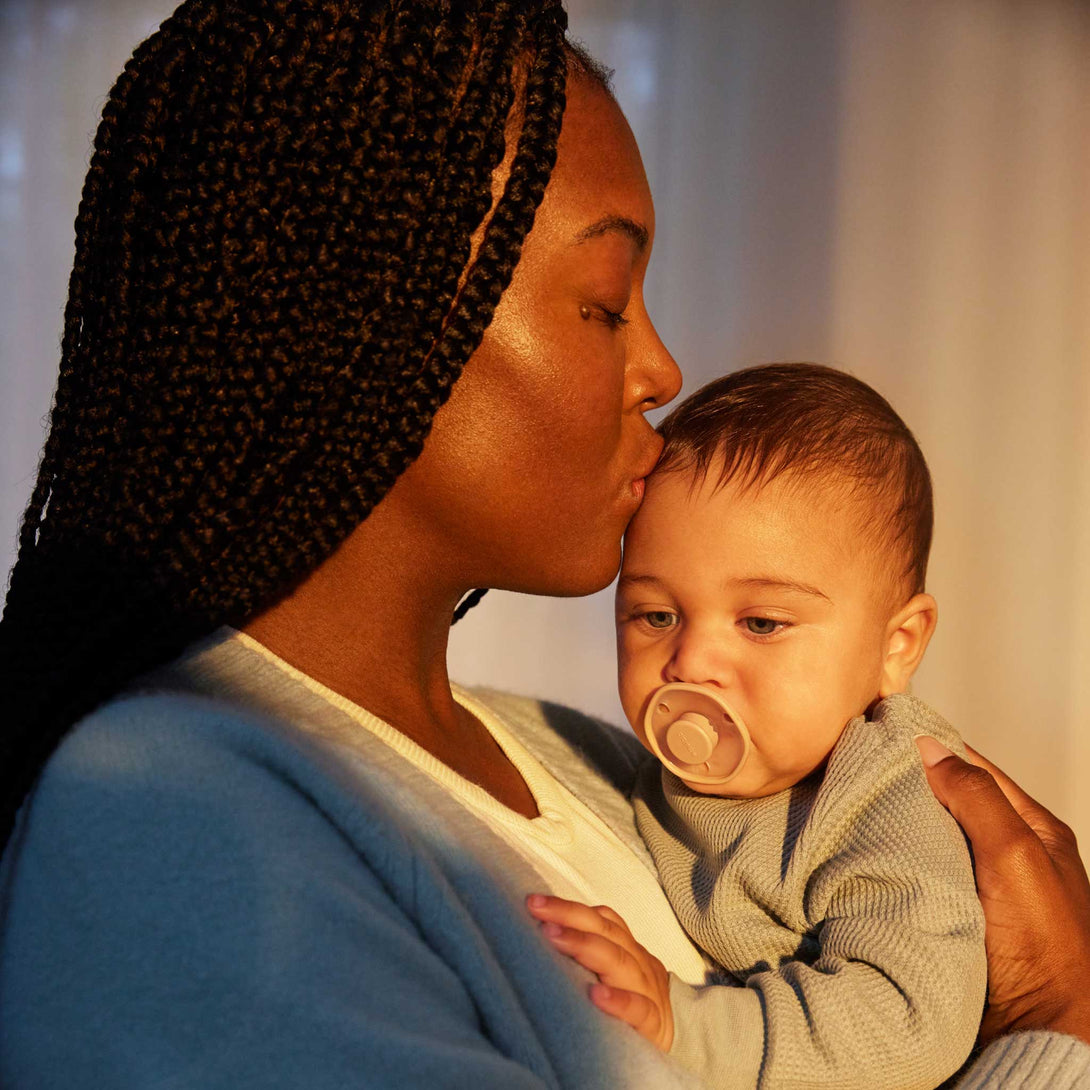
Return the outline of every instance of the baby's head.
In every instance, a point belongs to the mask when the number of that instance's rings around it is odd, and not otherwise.
[[[620,694],[627,717],[646,746],[643,720],[651,695],[665,683],[686,682],[718,691],[748,727],[753,751],[738,775],[722,788],[689,783],[703,792],[753,798],[787,788],[822,765],[849,720],[865,712],[881,697],[904,690],[922,657],[936,623],[936,604],[923,590],[932,529],[931,483],[926,463],[912,434],[884,399],[864,383],[842,372],[810,364],[777,364],[740,371],[706,385],[673,411],[660,427],[667,444],[626,537],[617,601]]]

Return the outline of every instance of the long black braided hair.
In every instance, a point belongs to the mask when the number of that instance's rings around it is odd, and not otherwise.
[[[510,279],[555,160],[569,59],[597,78],[593,63],[567,42],[561,0],[188,0],[134,53],[105,105],[76,223],[76,253],[65,314],[59,381],[39,475],[24,521],[0,630],[0,844],[38,771],[72,723],[132,678],[223,623],[237,623],[274,603],[335,549],[419,453],[434,415],[475,350]],[[505,124],[522,121],[510,174],[471,266],[471,238],[492,208],[491,179],[505,152]]]

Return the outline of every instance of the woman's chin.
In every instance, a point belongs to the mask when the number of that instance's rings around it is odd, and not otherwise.
[[[562,566],[553,565],[551,569],[537,572],[534,577],[520,582],[520,585],[505,588],[523,593],[557,597],[580,597],[590,595],[605,589],[612,583],[620,567],[621,554],[619,541],[612,553],[601,550],[597,556],[585,554]]]
[[[555,592],[567,596],[585,596],[604,590],[614,581],[619,571],[621,560],[621,550],[619,541],[613,552],[604,556],[597,565],[585,564],[585,568],[569,581],[571,589]]]

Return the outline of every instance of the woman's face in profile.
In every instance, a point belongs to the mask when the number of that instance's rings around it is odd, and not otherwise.
[[[676,365],[657,336],[644,305],[643,285],[654,232],[653,206],[636,143],[618,106],[597,85],[578,77],[570,82],[556,165],[511,282],[480,345],[438,415],[422,454],[390,493],[414,509],[417,525],[429,526],[440,554],[459,564],[471,584],[537,593],[580,594],[600,589],[611,580],[619,564],[621,535],[642,498],[642,479],[652,468],[661,445],[642,413],[675,397],[681,382]]]

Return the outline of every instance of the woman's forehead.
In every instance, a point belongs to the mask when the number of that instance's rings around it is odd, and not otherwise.
[[[558,146],[557,160],[538,215],[556,214],[569,221],[571,231],[582,232],[609,216],[639,224],[650,234],[653,230],[653,204],[636,141],[620,108],[609,94],[596,83],[584,77],[569,79],[566,106]]]

